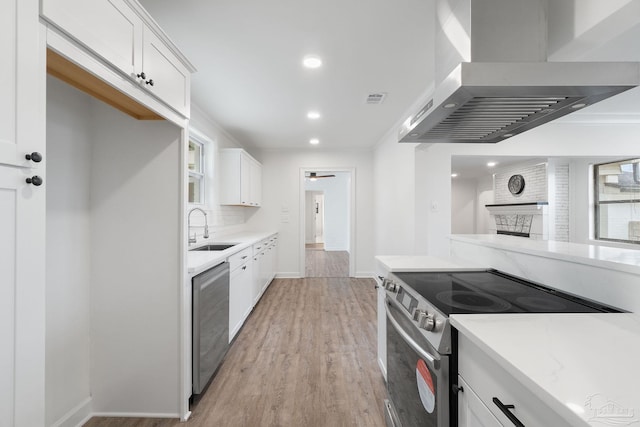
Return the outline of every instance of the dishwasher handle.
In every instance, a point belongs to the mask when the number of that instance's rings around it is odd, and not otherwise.
[[[202,290],[206,289],[210,285],[215,282],[229,272],[229,262],[223,262],[217,266],[199,275],[194,277],[194,285],[197,286]]]

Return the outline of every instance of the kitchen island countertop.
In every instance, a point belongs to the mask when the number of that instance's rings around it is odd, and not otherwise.
[[[575,426],[625,425],[631,425],[640,421],[640,388],[637,381],[640,376],[640,316],[632,313],[572,314],[548,314],[463,314],[450,316],[452,325],[491,357],[511,375],[545,402],[552,409]]]
[[[472,265],[468,263],[455,263],[448,259],[439,257],[429,256],[407,255],[399,255],[395,256],[376,256],[376,260],[383,266],[386,271],[393,272],[414,272],[437,271],[453,271],[476,270],[483,270],[485,267],[477,265]]]

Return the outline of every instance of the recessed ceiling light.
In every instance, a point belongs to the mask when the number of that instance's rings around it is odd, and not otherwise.
[[[313,145],[316,145],[320,143],[319,139],[315,138],[313,138],[309,140],[309,143]]]
[[[487,165],[488,167],[492,167],[496,166],[497,163],[495,162],[488,162]]]
[[[309,68],[313,69],[318,68],[322,65],[322,61],[320,57],[312,55],[309,55],[304,57],[303,61],[303,65],[307,68]]]
[[[458,105],[455,103],[449,103],[442,106],[446,109],[450,109],[455,107]]]
[[[457,177],[459,175],[456,173],[452,173],[451,176],[453,178]]]
[[[320,113],[316,111],[309,111],[307,114],[307,118],[315,120],[320,118]]]
[[[508,138],[514,136],[514,134],[512,133],[508,133],[503,135],[504,138]]]
[[[584,107],[588,104],[582,103],[578,103],[573,105],[570,107],[574,109],[579,109]]]

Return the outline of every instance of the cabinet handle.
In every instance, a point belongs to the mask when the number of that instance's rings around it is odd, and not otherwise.
[[[30,154],[26,154],[25,156],[26,160],[30,160],[34,162],[34,163],[38,163],[42,161],[42,155],[38,152],[33,152]]]
[[[525,427],[524,424],[509,410],[515,408],[515,405],[506,405],[501,402],[497,397],[493,397],[492,401],[503,413],[516,427]]]
[[[42,185],[43,181],[43,180],[40,176],[34,175],[33,177],[27,178],[26,179],[26,183],[31,184],[35,185],[33,186],[38,186]]]
[[[152,86],[154,86],[154,82],[153,79],[148,79],[150,80],[145,81],[145,84]]]
[[[464,392],[464,390],[462,386],[458,386],[457,384],[453,384],[452,387],[452,391],[457,394],[458,393]]]
[[[146,78],[146,74],[143,72],[139,73],[141,74],[137,74],[137,77],[142,79],[145,80]]]
[[[247,266],[246,265],[242,267],[242,270],[246,270]]]

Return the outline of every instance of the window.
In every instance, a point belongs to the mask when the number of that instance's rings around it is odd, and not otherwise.
[[[595,184],[594,188],[595,216],[595,239],[640,244],[640,159],[631,159],[610,163],[595,165],[594,170]]]
[[[188,159],[189,178],[188,193],[188,202],[194,204],[204,204],[205,176],[204,163],[204,144],[191,138],[189,139]]]

